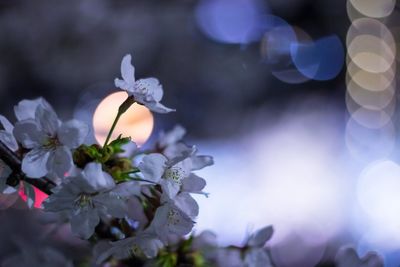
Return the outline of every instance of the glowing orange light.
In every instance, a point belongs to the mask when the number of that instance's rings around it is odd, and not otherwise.
[[[112,140],[116,138],[121,134],[125,137],[130,136],[136,144],[141,145],[147,141],[151,134],[154,124],[154,119],[152,113],[145,106],[134,103],[127,112],[122,115],[115,129],[111,139]],[[117,113],[119,105],[124,102],[127,97],[127,93],[123,92],[117,92],[108,96],[104,99],[101,102],[97,107],[93,117],[93,124],[96,140],[101,144],[103,144],[105,140]]]

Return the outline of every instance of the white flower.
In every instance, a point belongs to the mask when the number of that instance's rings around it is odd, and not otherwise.
[[[20,121],[28,119],[35,119],[35,113],[38,106],[41,106],[46,109],[54,112],[52,108],[48,102],[42,98],[38,98],[33,100],[23,100],[18,103],[14,108],[14,112],[19,122]],[[14,127],[8,119],[1,115],[0,116],[0,123],[4,129],[0,131],[0,141],[4,143],[10,150],[15,151],[19,148],[16,140],[13,134]]]
[[[244,255],[244,263],[246,267],[271,267],[272,265],[270,258],[266,250],[263,248],[268,240],[272,237],[273,233],[273,226],[267,226],[260,229],[252,234],[248,239],[246,243],[247,248]]]
[[[19,148],[16,140],[13,134],[13,131],[14,127],[10,122],[8,119],[1,115],[0,116],[0,122],[3,128],[3,130],[0,130],[0,141],[6,145],[10,150],[15,151]]]
[[[153,153],[143,157],[142,161],[138,167],[145,179],[160,184],[163,191],[163,199],[173,199],[178,193],[180,191],[195,193],[200,193],[203,188],[205,187],[206,183],[204,179],[197,176],[191,172],[192,168],[192,162],[190,158],[180,158],[176,160],[169,160],[161,154]]]
[[[190,233],[194,225],[193,219],[183,211],[175,205],[173,201],[169,201],[157,209],[154,218],[149,227],[153,231],[155,232],[161,241],[168,245],[169,236],[172,235],[183,236]]]
[[[35,178],[39,178],[49,174],[59,177],[64,177],[65,173],[69,171],[73,165],[71,150],[82,144],[88,133],[88,129],[87,125],[77,120],[71,120],[64,123],[60,122],[56,114],[49,104],[42,99],[33,101],[27,100],[22,101],[15,108],[17,118],[21,120],[15,124],[13,132],[16,139],[24,148],[31,149],[24,157],[22,163],[22,170],[28,177]],[[33,107],[36,108],[33,116]]]
[[[79,175],[73,177],[69,177],[60,185],[55,188],[53,193],[44,203],[44,207],[46,211],[55,212],[68,212],[71,224],[72,231],[82,238],[87,239],[92,235],[101,218],[105,218],[110,215],[117,218],[123,218],[126,214],[125,199],[118,194],[112,191],[115,187],[114,179],[108,174],[102,171],[101,165],[97,163],[89,163]]]
[[[102,253],[97,257],[96,263],[99,264],[101,263],[111,256],[117,259],[126,259],[132,257],[139,257],[152,258],[156,257],[159,251],[163,247],[163,243],[159,240],[155,234],[147,231],[142,231],[144,232],[140,232],[133,237],[127,238],[123,240],[112,242],[108,248]]]
[[[157,146],[168,159],[173,159],[179,157],[185,157],[190,156],[192,163],[192,170],[199,170],[205,167],[210,166],[214,164],[213,158],[211,156],[201,155],[197,155],[197,150],[195,146],[190,147],[183,142],[182,139],[186,133],[186,129],[179,125],[176,125],[173,129],[165,133],[161,133],[157,142]]]
[[[121,65],[121,70],[122,80],[117,78],[115,80],[115,86],[126,91],[129,95],[133,96],[135,100],[139,103],[144,105],[154,112],[163,113],[167,113],[175,110],[166,107],[160,103],[163,96],[163,89],[157,78],[150,78],[135,80],[135,69],[131,62],[131,55],[128,54],[123,57]]]
[[[244,267],[243,261],[242,260],[240,251],[236,249],[232,248],[219,248],[217,252],[216,258],[217,264],[217,266],[222,267]]]
[[[31,100],[23,100],[19,102],[15,107],[14,105],[14,111],[15,115],[19,122],[27,119],[35,119],[36,110],[38,106],[40,106],[47,110],[48,110],[54,113],[54,111],[50,104],[43,98],[41,97]]]
[[[367,253],[364,257],[360,258],[354,248],[350,247],[342,247],[338,252],[335,260],[337,264],[338,267],[383,267],[384,265],[383,260],[377,253],[371,252]]]
[[[173,145],[181,141],[183,141],[182,140],[186,133],[186,129],[180,125],[175,125],[170,131],[166,132],[161,132],[158,139],[158,144],[159,148],[163,149],[171,145]]]

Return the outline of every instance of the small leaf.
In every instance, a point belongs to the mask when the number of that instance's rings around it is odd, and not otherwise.
[[[131,138],[129,137],[122,137],[122,135],[119,135],[117,139],[114,140],[107,146],[111,147],[114,154],[116,153],[120,153],[124,152],[124,149],[122,147],[127,144],[131,141]]]

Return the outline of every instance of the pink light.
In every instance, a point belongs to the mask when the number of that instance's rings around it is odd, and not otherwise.
[[[48,195],[43,192],[35,187],[34,186],[35,196],[35,200],[34,207],[37,208],[41,208],[42,203],[46,198],[47,200]],[[19,192],[19,194],[22,200],[25,202],[27,201],[27,197],[24,191],[24,189],[21,185]]]

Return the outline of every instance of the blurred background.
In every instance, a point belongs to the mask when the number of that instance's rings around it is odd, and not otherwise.
[[[92,124],[95,109],[103,99],[115,91],[113,79],[120,76],[120,60],[126,53],[132,53],[137,78],[158,77],[164,88],[164,104],[178,111],[167,115],[152,114],[143,109],[126,118],[119,130],[145,146],[155,140],[161,130],[168,130],[178,123],[188,129],[188,143],[197,145],[201,153],[214,155],[216,165],[199,173],[207,179],[210,198],[198,197],[201,209],[195,231],[210,229],[218,234],[221,245],[240,244],[251,230],[269,224],[274,224],[275,234],[271,242],[273,259],[280,266],[335,266],[331,261],[340,245],[353,244],[361,255],[370,250],[377,250],[385,256],[385,266],[400,266],[400,172],[398,146],[398,128],[396,78],[398,57],[396,51],[399,36],[400,16],[395,0],[173,0],[165,1],[155,0],[113,1],[109,0],[61,1],[41,0],[37,1],[1,0],[0,5],[0,113],[13,119],[13,105],[23,98],[45,97],[65,120],[73,116]],[[94,124],[99,136],[111,124],[105,111]],[[118,98],[104,104],[116,109]]]

